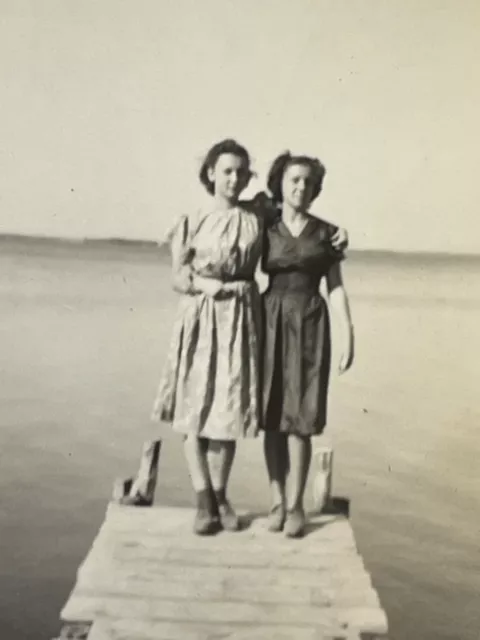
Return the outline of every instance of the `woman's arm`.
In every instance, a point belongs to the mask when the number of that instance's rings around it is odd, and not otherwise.
[[[347,230],[343,228],[339,227],[334,233],[331,238],[332,245],[336,250],[340,252],[344,251],[348,248],[349,242],[349,238]]]
[[[259,191],[252,198],[241,202],[242,206],[255,212],[260,218],[268,223],[275,221],[279,215],[279,209],[270,197],[265,191]]]
[[[200,276],[194,273],[191,263],[193,256],[193,251],[189,245],[188,220],[185,216],[179,223],[170,235],[170,241],[172,261],[172,281],[173,289],[177,292],[186,295],[195,295],[201,293],[214,297],[222,290],[222,283],[217,280]]]
[[[172,258],[172,284],[174,291],[188,295],[193,295],[200,292],[195,281],[196,279],[193,272],[191,263],[192,257],[192,251],[189,246],[188,229],[188,217],[181,218],[177,225],[169,234],[170,246],[170,250]]]
[[[341,343],[341,357],[339,367],[340,373],[344,373],[351,367],[354,357],[354,331],[348,297],[344,286],[343,281],[340,263],[336,262],[330,269],[327,275],[327,287],[329,295],[330,304],[337,318],[340,327]]]
[[[188,295],[193,295],[196,291],[194,285],[194,275],[191,266],[191,257],[188,240],[188,219],[185,217],[180,220],[175,229],[169,235],[172,263],[172,284],[173,288],[176,292]]]

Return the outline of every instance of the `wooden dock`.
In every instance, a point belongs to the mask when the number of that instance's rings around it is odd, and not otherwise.
[[[294,540],[267,531],[264,518],[244,515],[244,529],[238,532],[221,532],[215,536],[199,537],[192,533],[193,510],[152,506],[147,508],[111,503],[108,507],[105,520],[89,553],[78,571],[77,582],[61,614],[63,625],[59,638],[82,638],[90,640],[374,640],[387,638],[387,620],[358,551],[348,517],[331,509],[310,519],[305,538]],[[143,480],[149,478],[151,492],[158,459],[158,452],[152,468],[152,458],[144,464]],[[123,484],[127,492],[124,500],[116,494],[118,502],[135,503],[131,489],[136,481]]]

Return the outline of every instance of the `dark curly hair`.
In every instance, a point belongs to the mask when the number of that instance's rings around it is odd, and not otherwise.
[[[283,202],[282,189],[282,183],[283,177],[288,167],[295,165],[306,166],[310,168],[312,175],[312,190],[311,203],[317,198],[321,191],[326,173],[326,169],[319,159],[304,155],[294,156],[288,151],[277,157],[272,164],[268,174],[267,185],[272,197],[273,202],[277,204]]]
[[[214,195],[214,184],[210,179],[208,175],[209,170],[214,168],[219,157],[224,154],[230,154],[239,157],[245,165],[247,176],[247,184],[253,174],[250,168],[251,162],[250,156],[247,150],[234,139],[225,139],[212,146],[206,155],[199,172],[199,179],[210,195]]]

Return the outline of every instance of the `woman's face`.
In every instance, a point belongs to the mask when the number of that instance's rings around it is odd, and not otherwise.
[[[250,176],[249,168],[241,157],[230,153],[226,153],[219,156],[214,167],[209,169],[208,174],[209,179],[214,183],[214,194],[222,197],[229,202],[233,202],[237,201],[240,194],[248,184]]]
[[[314,188],[312,170],[308,165],[300,164],[293,164],[288,166],[284,173],[282,180],[282,192],[283,202],[297,211],[302,211],[308,208],[312,200],[313,186]]]

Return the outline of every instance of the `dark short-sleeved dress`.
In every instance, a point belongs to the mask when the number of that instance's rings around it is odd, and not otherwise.
[[[331,359],[330,323],[327,304],[319,291],[320,282],[334,264],[343,258],[343,254],[332,247],[331,238],[338,227],[310,215],[306,226],[298,237],[293,236],[282,221],[278,219],[266,229],[263,259],[263,271],[269,275],[269,285],[262,297],[264,318],[263,345],[263,393],[264,429],[309,436],[323,433],[326,422],[328,389]]]

